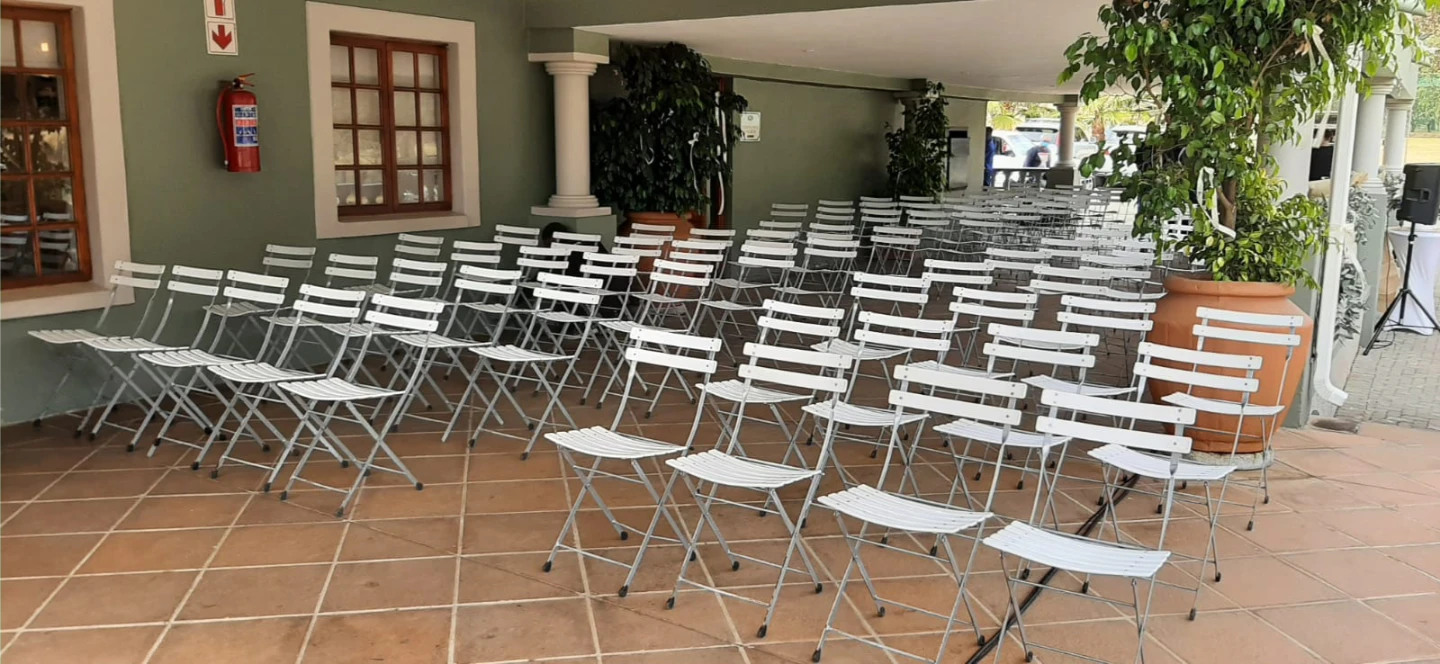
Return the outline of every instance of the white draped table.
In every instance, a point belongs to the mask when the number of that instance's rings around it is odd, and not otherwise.
[[[1432,226],[1423,226],[1417,231],[1411,271],[1408,285],[1415,298],[1396,304],[1385,324],[1384,329],[1400,329],[1427,335],[1435,333],[1429,317],[1435,317],[1435,284],[1440,272],[1440,230]],[[1403,262],[1407,249],[1409,230],[1408,225],[1388,231],[1388,236],[1395,256],[1399,257],[1397,267],[1403,276],[1405,268]],[[1402,306],[1404,313],[1401,317]]]

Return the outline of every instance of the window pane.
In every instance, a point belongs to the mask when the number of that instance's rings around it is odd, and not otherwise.
[[[41,223],[65,221],[74,221],[73,196],[71,178],[38,178],[32,181],[35,194],[35,207]]]
[[[14,22],[10,19],[0,19],[0,64],[7,66],[14,66],[17,64],[16,57],[16,49],[14,41]]]
[[[21,30],[23,63],[26,67],[59,68],[62,64],[57,24],[46,21],[23,20],[20,25]]]
[[[379,85],[378,59],[377,52],[372,48],[353,48],[354,62],[354,81],[360,84]]]
[[[409,131],[396,131],[396,163],[403,165],[413,165],[418,163],[417,132]]]
[[[21,112],[21,91],[18,84],[21,77],[15,74],[2,74],[0,78],[0,118],[7,119],[19,119]]]
[[[357,151],[359,159],[358,163],[364,165],[382,165],[383,157],[381,141],[381,132],[377,130],[360,130],[358,134],[358,142]]]
[[[414,54],[403,51],[392,51],[392,79],[395,87],[414,87],[415,83],[414,66]]]
[[[24,153],[24,146],[21,132],[13,127],[5,127],[3,131],[3,149],[0,149],[0,172],[11,174],[23,173],[27,172]]]
[[[332,44],[330,47],[330,58],[331,78],[332,82],[350,82],[349,53],[349,48],[345,46]]]
[[[337,206],[351,206],[356,204],[355,191],[355,171],[336,171],[336,200]]]
[[[422,146],[423,163],[429,165],[438,165],[444,163],[440,132],[432,132],[428,131],[422,133]]]
[[[38,236],[42,275],[51,276],[79,271],[78,239],[75,229],[52,229],[39,231]]]
[[[62,78],[55,76],[32,75],[28,77],[28,100],[30,117],[43,120],[62,120],[66,118],[65,111],[64,92]]]
[[[333,130],[334,154],[334,164],[338,166],[343,165],[350,165],[354,163],[354,151],[352,131],[345,128],[345,130]]]
[[[377,170],[360,171],[360,185],[362,200],[362,204],[367,205],[385,204],[384,194],[383,173]]]
[[[424,183],[423,194],[425,202],[441,202],[445,200],[445,196],[443,179],[444,173],[439,170],[426,170],[423,175]]]
[[[398,170],[398,179],[399,201],[402,205],[405,204],[416,203],[420,202],[419,182],[419,170]]]
[[[416,102],[415,93],[411,92],[402,92],[398,91],[394,93],[394,114],[396,126],[416,126]]]
[[[0,235],[0,276],[7,277],[31,277],[35,275],[31,234],[27,233],[21,233]]]
[[[356,94],[356,124],[371,125],[381,125],[380,94],[378,90],[357,89]]]
[[[33,129],[31,136],[31,156],[33,172],[70,172],[70,148],[67,129],[63,127]]]
[[[350,124],[352,121],[351,98],[351,93],[349,89],[336,87],[332,89],[332,124]]]
[[[420,122],[422,126],[433,127],[442,125],[442,118],[440,106],[440,95],[437,93],[420,93],[419,97],[420,107]]]
[[[28,225],[30,220],[28,184],[24,181],[5,181],[0,183],[0,225]]]
[[[439,88],[439,60],[437,56],[432,54],[418,54],[419,80],[419,87],[426,88]]]

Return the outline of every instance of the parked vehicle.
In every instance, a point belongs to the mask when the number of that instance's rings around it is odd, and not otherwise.
[[[1017,125],[1016,131],[1025,135],[1035,142],[1041,142],[1048,139],[1058,150],[1060,126],[1060,119],[1043,119],[1028,120]],[[1086,158],[1098,152],[1100,147],[1094,142],[1089,140],[1085,130],[1077,126],[1075,130],[1076,134],[1074,156],[1077,162]]]

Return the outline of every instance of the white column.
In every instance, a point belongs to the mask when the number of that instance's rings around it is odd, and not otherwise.
[[[1354,172],[1368,176],[1365,185],[1367,189],[1383,186],[1379,178],[1383,144],[1387,115],[1386,108],[1387,96],[1394,88],[1394,79],[1384,78],[1371,79],[1371,92],[1369,96],[1361,99],[1357,115],[1356,140],[1354,152]]]
[[[1304,121],[1296,129],[1298,136],[1294,142],[1270,144],[1269,151],[1276,163],[1278,177],[1284,182],[1285,190],[1281,197],[1286,199],[1299,195],[1308,195],[1311,160],[1313,155],[1313,134],[1315,125],[1313,121]]]
[[[590,160],[589,79],[597,70],[597,63],[577,61],[554,61],[545,63],[546,70],[553,78],[554,96],[556,192],[548,201],[551,208],[597,208],[599,203],[590,190]]]
[[[1384,146],[1383,171],[1385,175],[1400,175],[1406,162],[1408,135],[1410,128],[1410,115],[1414,100],[1392,99],[1386,103],[1387,119]]]
[[[1075,148],[1076,124],[1079,105],[1077,101],[1057,103],[1057,108],[1060,114],[1059,153],[1056,167],[1065,167],[1074,168],[1077,164],[1074,156]]]

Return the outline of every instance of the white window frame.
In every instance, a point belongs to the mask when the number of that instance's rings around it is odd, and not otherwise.
[[[122,131],[113,0],[43,0],[46,8],[71,9],[76,65],[76,79],[87,218],[92,266],[92,281],[0,290],[0,321],[104,308],[110,299],[108,281],[116,261],[131,259],[127,184]],[[134,303],[134,292],[128,288],[120,288],[116,294],[115,304]]]
[[[306,3],[306,26],[313,157],[316,237],[326,239],[474,227],[480,224],[477,66],[474,22],[379,10],[358,8],[311,1]],[[332,31],[447,45],[450,131],[451,190],[452,210],[448,212],[428,212],[340,218],[335,199],[335,178],[331,108],[330,47]]]

